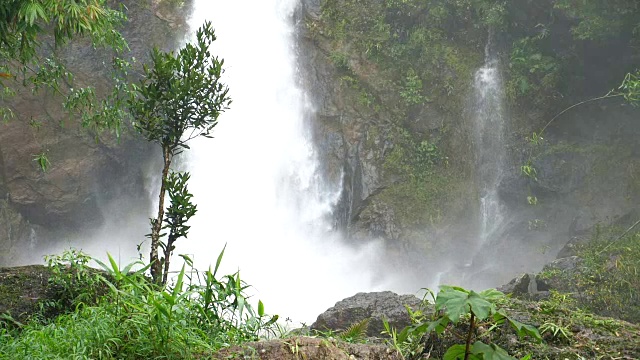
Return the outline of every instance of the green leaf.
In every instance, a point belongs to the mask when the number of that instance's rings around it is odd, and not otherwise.
[[[494,344],[489,345],[485,344],[480,341],[478,341],[473,344],[471,351],[473,355],[483,355],[480,359],[487,360],[518,360],[511,356],[503,349]]]
[[[122,277],[122,273],[121,273],[117,264],[115,260],[111,255],[112,254],[107,253],[109,262],[110,262],[111,267],[116,278],[116,280],[120,280]]]
[[[432,321],[425,322],[419,325],[414,327],[412,331],[416,333],[425,335],[430,333],[435,330],[437,334],[442,334],[446,328],[450,321],[449,317],[443,316],[436,320]]]
[[[411,328],[407,326],[403,329],[397,335],[397,341],[401,343],[404,343],[408,339],[410,334],[412,333]]]
[[[258,306],[258,314],[260,317],[264,316],[264,305],[262,301],[260,300],[259,299]]]
[[[466,351],[466,349],[465,345],[461,345],[460,344],[452,346],[448,349],[444,355],[443,360],[460,360],[464,359]]]
[[[236,297],[238,305],[237,307],[239,316],[242,317],[243,312],[245,307],[246,301],[244,297],[244,296],[238,294]]]
[[[505,298],[505,294],[495,289],[486,289],[488,290],[481,291],[479,294],[481,297],[491,302],[494,302],[499,300]]]
[[[174,288],[172,292],[172,297],[174,300],[173,304],[175,303],[175,299],[177,299],[179,295],[182,291],[184,275],[185,275],[185,266],[184,263],[179,274]]]
[[[141,261],[135,261],[133,262],[128,264],[120,271],[125,275],[126,275],[130,273],[132,268],[137,265],[143,265],[145,264]]]
[[[161,294],[162,296],[169,305],[171,306],[175,305],[175,300],[170,294],[166,292],[162,292]]]
[[[467,299],[469,295],[469,292],[459,287],[442,286],[440,291],[436,299],[436,310],[444,310],[446,315],[449,317],[454,324],[458,323],[462,315],[468,313],[470,309]]]
[[[541,342],[542,338],[537,328],[533,326],[525,324],[511,318],[507,317],[508,320],[511,325],[516,331],[519,337],[522,338],[526,335],[533,337],[536,341]]]
[[[264,324],[264,327],[267,327],[273,325],[279,319],[279,315],[274,315],[268,322]]]
[[[156,301],[155,300],[153,304],[156,309],[167,318],[170,318],[170,315],[168,309],[162,304]]]
[[[467,302],[471,308],[471,310],[478,319],[480,321],[484,320],[489,317],[489,315],[493,313],[495,308],[495,305],[491,303],[484,298],[479,294],[473,291],[471,291],[467,300]]]
[[[47,156],[46,152],[42,152],[44,153],[33,155],[33,161],[35,161],[43,172],[46,172],[50,163]]]
[[[226,242],[222,250],[218,256],[213,274],[213,278],[216,275],[222,260],[226,247]]]
[[[184,254],[179,254],[179,256],[183,258],[183,259],[186,263],[188,266],[193,267],[193,262],[191,258],[188,255]]]

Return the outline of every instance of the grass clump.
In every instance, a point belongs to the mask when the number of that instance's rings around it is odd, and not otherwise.
[[[580,272],[576,272],[576,281],[581,291],[578,297],[579,304],[590,310],[601,315],[614,317],[640,324],[640,231],[615,238],[616,231],[610,229],[604,233],[597,231],[592,242],[578,247],[578,256],[583,259],[583,266]]]
[[[541,279],[549,284],[558,291],[557,298],[562,297],[562,303],[571,305],[575,308],[583,309],[602,316],[607,316],[635,323],[640,323],[640,231],[634,232],[632,228],[625,232],[614,226],[596,228],[591,240],[587,242],[576,244],[574,248],[577,261],[575,268],[568,270],[562,270],[553,266],[545,268],[539,275]]]
[[[84,292],[75,298],[75,311],[58,317],[49,323],[33,321],[18,329],[0,328],[0,359],[58,359],[63,358],[90,359],[191,359],[204,357],[212,354],[220,348],[255,340],[272,329],[277,317],[265,316],[263,303],[259,302],[256,310],[249,304],[245,292],[247,286],[241,279],[239,273],[218,277],[217,272],[222,256],[221,252],[215,269],[202,272],[194,270],[187,272],[185,266],[192,266],[191,261],[185,257],[185,263],[172,285],[160,287],[143,275],[148,266],[136,271],[131,270],[142,263],[133,263],[120,270],[111,256],[109,266],[102,264],[106,271],[96,278],[106,291],[94,304],[79,302],[92,296]],[[80,265],[76,261],[79,270],[73,274],[92,274],[84,264]]]

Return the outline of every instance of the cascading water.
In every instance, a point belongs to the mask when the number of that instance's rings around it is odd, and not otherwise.
[[[495,260],[496,255],[487,249],[493,249],[501,236],[505,218],[504,207],[499,197],[498,187],[504,174],[506,155],[504,136],[505,115],[504,94],[498,60],[492,42],[491,32],[485,50],[485,64],[475,72],[473,87],[473,96],[469,102],[468,109],[469,118],[473,125],[473,140],[475,153],[476,179],[479,196],[479,227],[470,246],[471,251],[460,258],[464,265],[454,262],[436,276],[439,282],[454,283],[467,287],[478,289],[495,286],[500,277],[496,275]]]
[[[505,169],[506,153],[504,137],[505,115],[504,100],[505,96],[499,66],[499,62],[492,44],[492,34],[489,34],[489,40],[485,49],[485,64],[475,74],[473,87],[474,93],[473,102],[471,108],[471,116],[474,126],[474,143],[476,158],[476,164],[477,184],[480,197],[479,211],[480,210],[479,228],[474,252],[471,256],[471,262],[463,278],[464,285],[473,287],[494,286],[499,277],[495,272],[495,254],[487,250],[494,248],[502,236],[502,232],[505,221],[505,210],[498,193],[498,187],[504,175]]]
[[[214,131],[214,139],[197,139],[189,152],[186,166],[192,175],[189,186],[198,208],[189,237],[178,243],[176,253],[192,254],[197,267],[203,268],[214,262],[220,250],[227,244],[222,270],[230,273],[239,269],[243,278],[253,286],[259,298],[265,302],[268,312],[307,322],[341,298],[373,288],[368,264],[378,256],[375,243],[357,250],[344,246],[336,234],[331,232],[331,210],[339,196],[339,184],[326,184],[318,172],[317,159],[303,118],[313,109],[297,84],[293,18],[298,0],[255,0],[247,2],[214,0],[196,0],[190,25],[193,30],[207,20],[212,21],[218,39],[213,45],[212,52],[225,60],[224,82],[229,86],[233,102],[230,110],[222,114]]]
[[[504,133],[505,110],[504,105],[504,92],[499,67],[499,63],[492,45],[490,36],[485,52],[485,65],[476,72],[474,83],[474,97],[473,115],[477,172],[480,197],[480,246],[484,245],[500,229],[504,219],[503,207],[497,192],[498,186],[503,176],[504,172],[506,154],[505,150]]]

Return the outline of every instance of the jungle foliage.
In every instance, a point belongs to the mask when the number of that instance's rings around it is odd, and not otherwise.
[[[576,306],[598,314],[622,319],[640,324],[640,276],[640,232],[634,231],[626,233],[617,227],[598,227],[589,242],[579,244],[576,248],[576,254],[581,260],[577,268],[573,271],[567,272],[552,268],[544,270],[540,276],[560,288],[566,289],[565,300]]]
[[[447,336],[451,336],[459,331],[459,342],[443,350],[442,359],[447,360],[473,360],[492,359],[515,360],[508,352],[496,344],[483,341],[492,332],[497,332],[503,325],[511,327],[520,339],[530,337],[532,342],[542,342],[542,337],[534,326],[524,324],[509,316],[504,310],[500,309],[498,305],[505,300],[504,294],[494,289],[490,289],[479,292],[451,286],[442,286],[436,296],[430,290],[426,292],[433,297],[434,313],[430,315],[422,310],[409,311],[413,324],[399,331],[392,328],[385,322],[385,333],[390,336],[389,344],[403,354],[404,358],[409,360],[413,359],[430,358],[434,348],[434,343]],[[530,354],[522,359],[531,359]],[[430,305],[425,298],[426,308]],[[441,355],[434,352],[435,356]]]
[[[224,249],[219,255],[215,268],[202,272],[192,268],[190,259],[185,256],[185,263],[172,284],[158,287],[142,274],[149,268],[139,261],[120,268],[110,255],[108,264],[99,263],[105,271],[99,272],[86,265],[87,255],[73,250],[52,258],[49,265],[54,271],[50,281],[58,288],[65,289],[60,298],[71,301],[72,311],[47,321],[36,318],[18,327],[10,323],[0,321],[0,359],[57,359],[66,358],[89,359],[179,359],[205,357],[224,347],[255,340],[271,331],[277,318],[266,315],[261,301],[255,309],[249,302],[245,294],[247,286],[241,279],[239,273],[221,276],[217,272],[224,254]],[[97,286],[102,294],[95,292]]]
[[[73,88],[73,73],[68,70],[60,55],[60,49],[67,43],[81,39],[88,39],[95,48],[105,48],[114,52],[113,66],[116,71],[122,70],[120,55],[129,48],[118,29],[127,19],[123,11],[109,7],[105,0],[34,0],[7,0],[0,3],[0,100],[14,96],[17,86],[23,86],[35,92],[43,88],[50,89],[64,98],[65,108],[81,116],[86,127],[112,130],[119,134],[122,118],[120,113],[110,105],[118,98],[117,89],[103,100],[105,106],[99,106],[101,101],[95,94],[95,88],[91,86]],[[0,106],[0,119],[7,121],[15,115],[9,107]]]
[[[568,96],[580,95],[585,83],[580,81],[586,71],[590,73],[607,61],[622,55],[632,58],[637,52],[640,36],[640,5],[634,0],[607,1],[543,0],[533,5],[530,1],[474,0],[443,1],[439,0],[388,0],[365,6],[355,0],[327,0],[323,2],[321,33],[339,43],[347,43],[355,48],[355,52],[373,61],[394,74],[392,78],[401,94],[409,95],[408,105],[431,101],[446,105],[442,97],[465,92],[469,84],[468,77],[472,70],[481,60],[471,54],[485,45],[488,34],[493,37],[498,49],[504,49],[508,74],[508,95],[512,102],[534,102],[534,105],[548,104]],[[598,80],[604,82],[587,86],[590,94],[605,93],[619,83],[626,73],[634,73],[639,64],[626,63],[613,78]],[[600,56],[594,61],[588,61],[596,51],[609,54]],[[578,82],[577,86],[570,88],[565,84]]]

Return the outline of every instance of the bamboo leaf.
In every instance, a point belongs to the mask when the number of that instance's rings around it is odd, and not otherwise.
[[[213,274],[213,277],[215,277],[219,268],[221,262],[225,251],[226,247],[227,244],[225,244],[222,250],[218,256]]]

